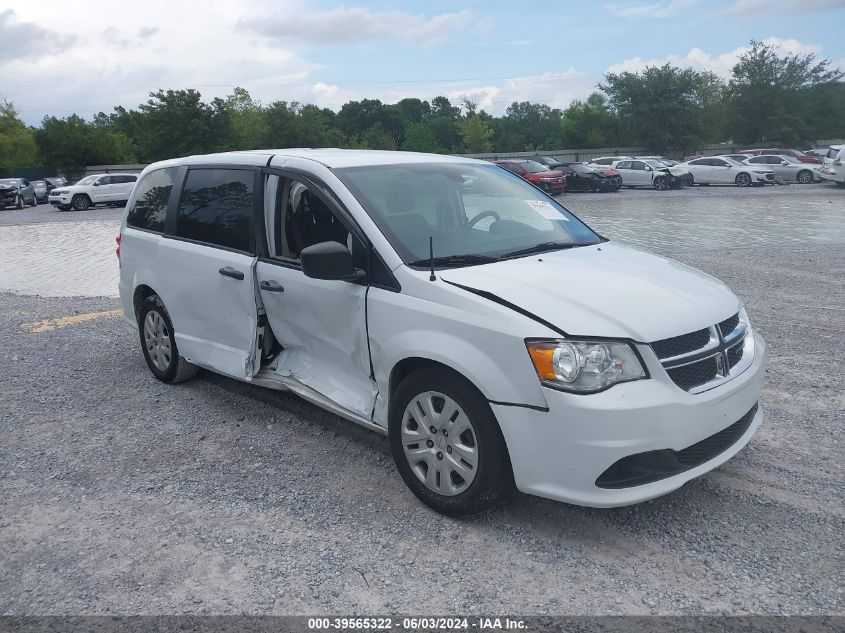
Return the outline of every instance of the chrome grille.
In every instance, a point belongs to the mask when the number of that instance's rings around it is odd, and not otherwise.
[[[700,393],[732,379],[747,369],[753,362],[754,341],[753,336],[737,313],[715,325],[701,330],[651,343],[652,348],[672,381],[683,390],[693,393]]]

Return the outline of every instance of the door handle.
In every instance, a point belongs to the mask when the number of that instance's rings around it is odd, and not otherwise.
[[[228,277],[238,280],[243,280],[245,276],[243,272],[235,270],[234,268],[227,266],[226,267],[220,268],[218,272],[222,275]]]
[[[284,292],[284,287],[277,282],[272,280],[268,280],[266,281],[261,281],[258,287],[262,290],[270,292]]]

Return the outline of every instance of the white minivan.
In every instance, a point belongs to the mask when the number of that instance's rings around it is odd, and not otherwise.
[[[736,295],[720,281],[684,265],[602,238],[550,195],[485,161],[416,153],[325,149],[288,149],[227,153],[170,160],[147,166],[132,193],[118,238],[121,298],[127,321],[138,329],[142,351],[151,372],[167,384],[186,380],[202,368],[273,389],[288,390],[348,420],[387,435],[399,473],[418,499],[446,515],[477,512],[506,497],[513,489],[575,504],[600,507],[627,505],[663,495],[723,463],[743,448],[763,421],[760,397],[765,348]]]

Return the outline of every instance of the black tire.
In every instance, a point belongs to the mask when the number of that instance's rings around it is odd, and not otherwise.
[[[693,186],[695,183],[692,173],[688,173],[686,176],[686,182],[687,186]]]
[[[803,170],[799,171],[796,177],[798,184],[811,184],[814,180],[812,172],[809,170]]]
[[[58,208],[59,210],[64,211],[69,211],[73,208],[71,206],[65,205],[60,205]]]
[[[465,516],[483,511],[507,499],[515,489],[510,461],[501,431],[488,402],[470,382],[455,372],[442,368],[428,368],[417,371],[405,378],[395,391],[391,399],[389,413],[389,441],[393,458],[399,472],[408,487],[418,499],[439,513],[450,516]],[[478,446],[479,459],[475,477],[468,488],[455,496],[442,495],[431,490],[414,474],[403,449],[401,432],[406,406],[417,396],[427,391],[437,391],[453,399],[464,411],[472,426]]]
[[[88,209],[92,206],[90,198],[86,195],[82,194],[78,194],[73,197],[71,203],[72,208],[77,211],[84,211]]]
[[[191,364],[179,354],[174,337],[172,322],[166,309],[157,295],[151,295],[139,304],[137,315],[138,331],[143,354],[148,367],[153,375],[163,383],[174,384],[188,380],[196,375],[199,369],[196,365]],[[153,361],[147,348],[144,333],[144,323],[148,314],[153,311],[157,312],[165,322],[167,329],[166,333],[169,339],[171,352],[170,364],[164,369],[159,369]]]
[[[16,200],[15,207],[16,209],[20,210],[24,208],[24,202],[23,197],[19,195]]]
[[[735,180],[735,184],[740,187],[747,187],[753,184],[751,176],[747,173],[743,172],[736,176]]]
[[[33,195],[32,201],[30,206],[34,208],[38,206],[39,203],[38,202],[37,197]]]
[[[670,188],[670,184],[667,177],[663,176],[654,179],[653,184],[654,188],[660,191],[664,191]]]

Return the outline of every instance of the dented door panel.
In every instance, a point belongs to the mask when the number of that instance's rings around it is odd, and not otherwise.
[[[283,291],[260,290],[262,302],[275,337],[284,348],[272,366],[279,375],[292,378],[316,391],[340,406],[367,419],[371,418],[376,395],[374,383],[370,377],[369,352],[367,346],[365,301],[367,288],[361,285],[340,281],[326,281],[307,278],[299,268],[259,260],[256,271],[259,288],[263,282],[272,282],[283,287]]]

